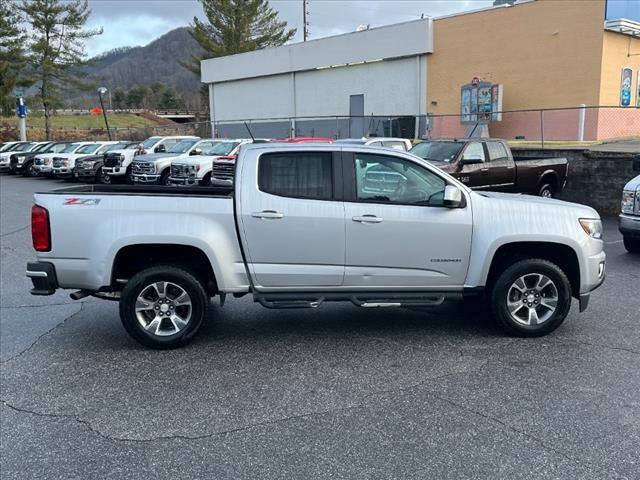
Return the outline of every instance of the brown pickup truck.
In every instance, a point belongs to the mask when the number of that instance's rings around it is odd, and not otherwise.
[[[410,152],[426,160],[455,177],[473,189],[527,193],[551,198],[561,192],[564,187],[568,173],[568,163],[566,158],[515,159],[508,144],[504,140],[485,138],[467,138],[461,139],[424,141],[415,145]]]

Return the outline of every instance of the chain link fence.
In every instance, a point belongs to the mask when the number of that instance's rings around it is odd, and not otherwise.
[[[111,135],[114,140],[141,140],[156,135],[193,135],[210,138],[214,129],[216,137],[229,138],[266,138],[311,137],[348,138],[367,136],[399,137],[413,139],[437,139],[484,135],[533,145],[541,148],[559,143],[568,144],[609,140],[633,137],[640,137],[640,108],[626,107],[585,107],[570,108],[514,110],[499,112],[501,119],[483,126],[478,122],[466,125],[462,123],[460,114],[397,115],[286,117],[211,122],[207,120],[184,123],[173,123],[149,127],[111,128]],[[103,140],[108,138],[106,129],[57,128],[51,131],[51,138],[55,140],[82,139]],[[44,132],[43,128],[33,129],[27,127],[28,138],[35,140],[43,139]],[[0,137],[7,139],[17,137],[16,128],[0,129]]]

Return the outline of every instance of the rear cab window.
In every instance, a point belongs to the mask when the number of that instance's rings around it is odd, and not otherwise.
[[[334,196],[333,167],[333,157],[332,152],[282,152],[280,153],[266,153],[259,158],[258,173],[258,188],[263,192],[284,197],[318,200],[332,200]]]

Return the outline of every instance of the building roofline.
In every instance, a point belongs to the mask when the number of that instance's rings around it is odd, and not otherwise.
[[[514,4],[510,4],[494,5],[486,7],[454,13],[433,17],[434,21],[460,16],[469,15],[494,10],[517,7],[521,5],[532,3],[538,0],[517,0]]]

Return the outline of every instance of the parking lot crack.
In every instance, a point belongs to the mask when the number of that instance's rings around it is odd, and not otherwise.
[[[0,239],[1,238],[17,233],[25,230],[29,228],[30,226],[31,225],[26,225],[26,226],[19,228],[9,232],[6,232],[0,235]]]
[[[83,309],[84,303],[80,302],[80,308],[75,312],[66,317],[61,321],[53,327],[40,335],[27,347],[9,358],[0,362],[0,365],[4,365],[20,357],[29,351],[43,338],[47,336],[66,323],[68,320],[81,313]]]
[[[579,466],[588,468],[591,470],[599,469],[588,461],[584,461],[574,458],[562,451],[550,446],[542,439],[524,430],[517,428],[494,416],[469,407],[437,394],[430,390],[428,394],[439,400],[459,409],[480,417],[485,419],[500,426],[502,430],[511,432],[524,437],[532,441],[538,445],[544,450],[553,455],[558,456]],[[608,478],[612,473],[602,471]],[[616,475],[614,478],[623,478]]]

